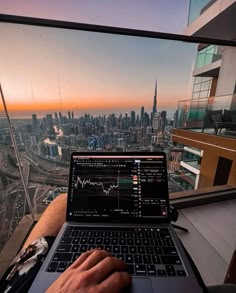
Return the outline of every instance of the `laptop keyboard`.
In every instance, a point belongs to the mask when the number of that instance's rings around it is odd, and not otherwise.
[[[187,276],[181,260],[175,247],[168,228],[103,228],[99,227],[93,228],[73,226],[68,226],[65,231],[49,265],[47,268],[47,272],[64,272],[82,253],[95,248],[101,248],[111,253],[118,258],[122,259],[127,265],[127,270],[131,275],[142,276],[177,276],[182,277]]]

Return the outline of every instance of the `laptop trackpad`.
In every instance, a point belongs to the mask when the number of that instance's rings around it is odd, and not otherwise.
[[[151,293],[153,292],[151,282],[149,279],[145,278],[137,278],[133,277],[132,280],[132,286],[129,292],[130,293],[141,293],[145,292],[147,293]]]

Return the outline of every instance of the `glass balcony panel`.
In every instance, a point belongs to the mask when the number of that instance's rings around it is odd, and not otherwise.
[[[210,124],[205,120],[207,115],[209,115],[206,111],[210,110],[214,111],[219,110],[223,112],[216,117],[215,118],[215,123],[218,121],[219,124],[220,122],[221,130],[216,134],[224,136],[229,136],[235,138],[236,134],[236,124],[234,127],[233,121],[236,109],[235,95],[227,95],[212,97],[203,98],[180,101],[178,108],[178,128],[182,128],[189,129],[195,131],[202,131],[205,126],[205,131],[211,134],[215,134],[214,121],[211,122],[211,127],[206,127],[206,125]]]
[[[21,178],[19,170],[19,165],[17,160],[15,151],[13,145],[7,119],[2,102],[2,99],[0,99],[0,167],[0,253],[3,248],[17,227],[19,223],[25,214],[29,214],[29,210],[28,205],[26,199],[24,187]],[[24,160],[21,165],[22,169],[24,175],[27,176],[29,170],[26,161]],[[17,146],[21,146],[21,138],[18,130],[15,134],[15,139]],[[12,124],[13,130],[17,125],[17,121],[12,120]]]
[[[222,53],[221,46],[210,45],[198,52],[195,67],[197,69],[215,62],[221,59],[222,57]]]

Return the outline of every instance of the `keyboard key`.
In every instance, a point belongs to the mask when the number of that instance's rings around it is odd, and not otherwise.
[[[158,245],[161,246],[165,246],[165,242],[164,239],[158,239]]]
[[[145,246],[146,254],[154,254],[154,250],[152,246],[147,246],[146,248]]]
[[[86,238],[81,238],[80,240],[80,244],[87,244],[88,243],[88,239]]]
[[[169,246],[174,246],[174,241],[173,243],[172,239],[166,239],[166,244]]]
[[[112,253],[118,254],[119,252],[120,254],[120,246],[113,246],[112,249]]]
[[[143,260],[142,255],[134,255],[134,262],[138,264],[144,263],[143,262]]]
[[[111,240],[110,238],[106,238],[103,240],[103,244],[108,245],[110,244]]]
[[[100,232],[99,231],[95,231],[94,233],[94,237],[98,238],[99,236],[100,238]]]
[[[137,248],[134,246],[129,246],[129,253],[132,254],[136,254],[137,252]]]
[[[59,245],[57,249],[57,252],[70,252],[70,251],[72,247],[71,245]]]
[[[167,273],[164,269],[161,269],[157,270],[157,275],[160,276],[166,276],[167,274]]]
[[[160,247],[154,247],[154,250],[155,254],[159,254],[157,255],[162,254],[162,251]]]
[[[144,247],[140,246],[138,247],[137,248],[138,254],[145,254],[145,250]]]
[[[89,238],[88,240],[88,244],[94,244],[95,242],[95,238]]]
[[[103,243],[103,239],[101,238],[97,238],[95,242],[97,244],[102,244]]]
[[[101,233],[101,237],[107,237],[107,232],[106,231],[102,231]]]
[[[55,253],[54,258],[53,256],[53,261],[71,261],[73,256],[73,253]]]
[[[127,239],[127,245],[133,246],[134,244],[134,240],[132,239]]]
[[[183,270],[177,270],[176,272],[178,276],[186,276],[186,272]]]
[[[66,230],[63,236],[64,237],[70,237],[73,231],[67,230]]]
[[[113,245],[117,245],[118,243],[118,238],[112,238],[111,243]]]
[[[88,245],[83,244],[85,245],[80,245],[79,252],[83,252],[82,253],[87,251],[88,249]]]
[[[168,276],[176,276],[176,272],[175,271],[174,266],[170,265],[166,265],[166,269]]]
[[[51,262],[48,267],[47,270],[47,272],[55,272],[59,263],[60,262]]]
[[[126,254],[128,253],[128,246],[121,246],[121,253]]]
[[[135,267],[135,275],[146,275],[147,274],[146,271],[146,266],[141,264],[136,264]]]
[[[134,263],[133,255],[131,255],[127,254],[126,256],[125,254],[125,261],[127,264],[132,263]]]
[[[178,265],[181,264],[181,261],[179,257],[177,256],[163,255],[162,257],[161,255],[161,260],[163,264],[167,264],[176,265],[174,264]]]
[[[170,247],[162,247],[163,253],[167,255],[169,254],[172,255],[178,255],[177,252],[176,248],[172,246]]]
[[[79,244],[80,240],[80,238],[73,238],[72,243],[73,244]]]
[[[140,238],[144,238],[144,233],[142,232],[138,232],[138,237]]]
[[[150,240],[150,244],[153,246],[157,246],[158,244],[158,243],[157,239],[148,239]]]
[[[57,270],[55,271],[60,272],[61,272],[61,273],[65,271],[67,268],[67,264],[68,266],[67,262],[60,262],[58,268],[57,266]]]
[[[71,244],[73,240],[73,238],[71,237],[63,237],[60,242],[60,244]]]
[[[160,258],[160,257],[156,255],[152,255],[152,260],[153,264],[160,264],[161,263]]]
[[[119,239],[119,244],[122,245],[126,245],[126,239],[122,238]],[[128,240],[129,240],[128,238],[127,242]],[[127,244],[128,244],[129,243],[127,243]]]
[[[142,245],[141,240],[142,239],[134,239],[134,243],[137,247],[137,245]]]
[[[111,252],[112,252],[112,246],[108,245],[107,244],[104,248],[106,251]]]
[[[73,231],[71,235],[73,237],[77,237],[79,235],[79,231]]]
[[[79,237],[85,237],[86,233],[85,231],[79,231]]]
[[[87,231],[86,233],[86,237],[93,237],[93,231]]]
[[[150,255],[143,255],[143,258],[144,264],[152,264],[151,257]]]
[[[144,246],[149,246],[150,244],[150,243],[149,239],[143,239],[142,241]]]
[[[79,247],[81,246],[77,245],[73,245],[71,251],[72,252],[77,252],[75,253],[79,252]]]
[[[129,232],[125,231],[124,233],[123,231],[123,238],[129,238]]]
[[[152,265],[148,264],[147,267],[147,274],[151,276],[155,276],[156,274],[156,270],[154,265]]]

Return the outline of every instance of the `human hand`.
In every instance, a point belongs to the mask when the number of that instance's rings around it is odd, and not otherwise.
[[[109,252],[102,250],[95,249],[95,250],[88,251],[80,256],[65,272],[61,274],[57,280],[49,287],[45,293],[75,293],[101,293],[110,292],[114,293],[119,292],[124,288],[131,284],[131,278],[128,273],[124,272],[126,265],[123,261],[112,256]]]

